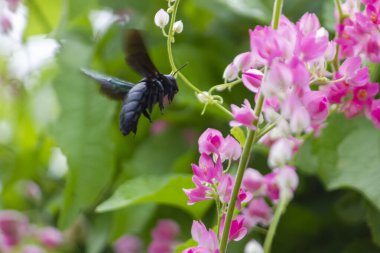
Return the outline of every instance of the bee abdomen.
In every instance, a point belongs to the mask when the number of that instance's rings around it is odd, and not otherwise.
[[[133,87],[128,94],[125,99],[120,113],[120,129],[123,135],[128,135],[131,131],[136,134],[137,129],[137,125],[139,118],[144,110],[146,109],[146,102],[149,91],[147,86],[145,82],[141,82]]]

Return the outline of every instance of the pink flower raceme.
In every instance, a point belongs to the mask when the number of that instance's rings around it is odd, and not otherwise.
[[[153,240],[152,241],[148,247],[148,253],[172,253],[175,247],[178,243],[175,239],[176,237],[179,233],[179,227],[177,223],[172,220],[166,219],[164,220],[160,220],[155,228],[151,232]]]
[[[266,191],[266,195],[274,202],[278,201],[280,197],[281,191],[284,191],[284,194],[290,195],[297,188],[298,184],[298,177],[295,171],[295,168],[290,166],[286,166],[282,168],[275,169],[272,173],[265,175]]]
[[[203,223],[199,221],[193,221],[191,232],[193,240],[198,243],[198,246],[189,248],[184,250],[183,253],[220,253],[217,236],[213,230],[207,230],[207,229]]]
[[[241,108],[235,105],[231,105],[232,112],[234,117],[234,120],[230,122],[231,127],[241,126],[245,126],[252,130],[256,129],[253,123],[257,118],[248,100],[246,98]]]

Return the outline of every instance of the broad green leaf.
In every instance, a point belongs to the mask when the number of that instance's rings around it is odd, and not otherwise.
[[[297,166],[312,171],[316,168],[316,172],[329,190],[348,188],[354,189],[362,194],[373,204],[380,210],[380,183],[380,175],[379,171],[380,165],[380,131],[374,127],[369,120],[362,118],[358,118],[350,120],[345,119],[342,115],[333,117],[330,121],[329,124],[323,131],[319,138],[306,146],[301,148],[300,154],[302,154],[307,158],[299,158]]]
[[[114,153],[114,147],[112,139],[111,124],[115,105],[99,94],[94,82],[86,78],[80,73],[79,68],[85,66],[89,60],[91,52],[90,47],[71,37],[68,43],[63,46],[58,58],[59,65],[61,70],[54,82],[56,91],[60,106],[61,112],[58,121],[53,128],[53,134],[56,139],[58,145],[67,157],[69,166],[69,171],[64,192],[64,201],[61,214],[59,221],[60,225],[64,227],[70,224],[82,210],[90,208],[97,200],[110,182],[114,169],[115,164]]]
[[[258,20],[266,22],[269,22],[271,17],[271,10],[264,2],[266,1],[256,0],[232,0],[234,1],[228,0],[218,0],[223,3],[230,8],[230,9],[239,14],[248,17],[252,17]]]
[[[242,148],[243,146],[244,148],[246,137],[244,131],[239,127],[235,127],[231,128],[230,132],[235,138],[236,139],[238,140]]]
[[[103,212],[120,209],[121,208],[137,204],[146,203],[154,203],[170,205],[180,208],[191,214],[196,218],[200,218],[202,216],[209,206],[209,202],[202,202],[191,206],[187,205],[188,199],[182,189],[195,188],[190,175],[171,175],[169,176],[148,176],[136,178],[129,181],[120,186],[110,198],[98,206],[96,210],[99,212]]]
[[[111,223],[109,222],[112,217],[112,214],[108,213],[104,214],[100,214],[96,216],[92,220],[88,230],[89,231],[87,236],[86,237],[86,242],[87,252],[90,253],[98,253],[103,252],[109,238]]]
[[[57,27],[64,10],[63,5],[64,0],[51,0],[47,1],[41,0],[35,0],[31,1],[25,1],[29,9],[27,27],[25,33],[26,36],[34,35],[39,34],[46,34],[50,33]]]
[[[192,239],[190,239],[185,242],[181,244],[176,247],[174,252],[177,253],[182,253],[185,249],[196,246],[198,244]]]

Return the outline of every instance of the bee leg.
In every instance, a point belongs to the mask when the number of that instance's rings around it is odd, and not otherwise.
[[[152,113],[153,108],[156,102],[157,102],[157,98],[156,94],[158,91],[156,86],[153,86],[152,89],[154,89],[154,90],[150,92],[149,96],[147,102],[148,100],[147,106],[149,113]]]
[[[158,104],[159,102],[160,111],[162,112],[164,108],[163,102],[164,96],[164,88],[161,82],[159,81],[156,82],[156,83],[158,87],[157,98]]]
[[[152,121],[149,114],[147,110],[143,110],[145,111],[142,111],[143,114],[151,123]]]

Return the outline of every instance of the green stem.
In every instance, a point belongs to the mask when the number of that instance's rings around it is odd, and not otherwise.
[[[280,200],[275,212],[274,216],[266,236],[264,243],[264,252],[266,253],[270,253],[271,247],[279,222],[280,219],[282,215],[285,211],[288,202],[288,198],[285,193],[281,195]]]
[[[246,167],[247,167],[249,160],[254,138],[255,138],[255,131],[249,131],[244,147],[243,152],[241,158],[239,162],[235,183],[229,204],[228,205],[227,213],[225,221],[224,228],[220,244],[220,252],[222,253],[226,252],[228,237],[229,232],[236,202],[241,183],[244,173]]]
[[[261,129],[260,130],[257,134],[255,138],[255,142],[257,142],[264,136],[274,128],[277,126],[278,122],[278,120],[277,120],[273,122]]]
[[[245,169],[246,169],[250,159],[250,155],[253,144],[255,143],[257,131],[249,130],[247,137],[239,163],[236,177],[234,186],[228,206],[224,227],[222,237],[220,243],[220,252],[225,253],[227,248],[228,237],[235,208],[238,192],[239,192]],[[283,0],[275,0],[273,13],[272,20],[272,25],[274,29],[278,28],[280,18],[282,10]],[[255,107],[255,114],[257,118],[252,124],[257,128],[259,120],[257,119],[260,117],[263,106],[264,101],[264,97],[261,93]],[[267,66],[264,72],[264,79],[267,74]]]
[[[177,69],[174,60],[172,52],[172,43],[174,40],[174,33],[173,28],[176,18],[177,11],[180,0],[176,0],[173,6],[173,11],[170,22],[167,41],[167,48],[169,60],[172,70],[174,73]],[[185,75],[178,71],[178,75],[185,83],[187,85],[193,90],[197,93],[201,93],[202,91],[192,84],[192,82],[187,79]],[[222,105],[219,103],[213,103],[216,107],[226,114],[227,114],[229,118],[233,118],[233,116],[231,112]]]
[[[334,72],[338,71],[339,67],[339,56],[340,46],[338,43],[336,46],[336,51],[335,56],[332,62],[333,68],[334,68]],[[335,5],[338,11],[339,15],[339,23],[342,23],[345,17],[345,14],[343,12],[340,0],[335,0]],[[337,32],[335,36],[337,39],[338,34]]]

